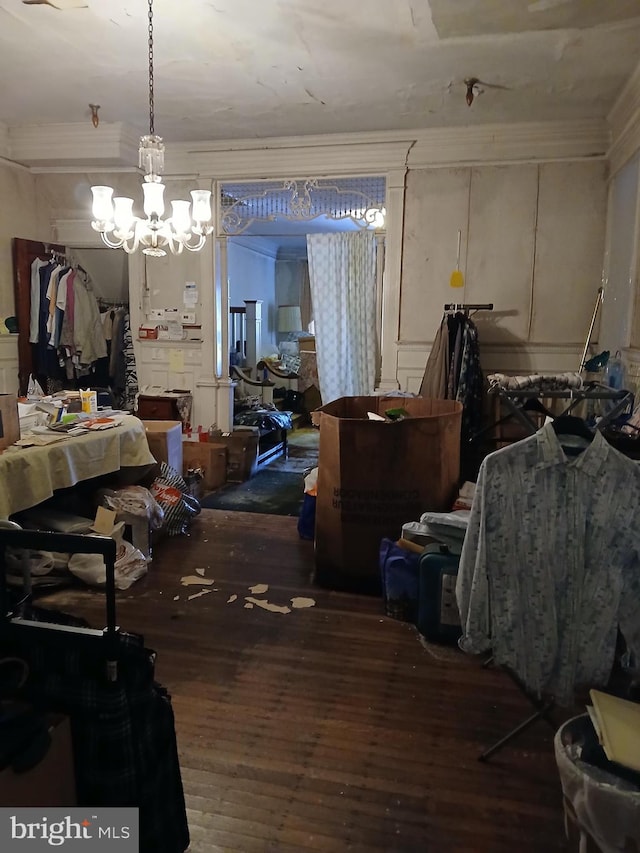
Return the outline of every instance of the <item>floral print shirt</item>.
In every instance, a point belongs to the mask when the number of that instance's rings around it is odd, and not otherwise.
[[[456,592],[463,633],[459,647],[474,654],[492,650],[496,664],[507,666],[534,695],[553,694],[559,704],[571,705],[576,686],[595,687],[607,684],[613,662],[618,627],[634,655],[640,647],[640,466],[611,447],[599,432],[578,456],[567,455],[551,423],[534,435],[486,456],[480,468],[472,510],[461,556]]]

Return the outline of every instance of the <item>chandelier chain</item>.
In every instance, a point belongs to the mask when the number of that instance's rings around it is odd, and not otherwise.
[[[148,0],[148,55],[149,65],[148,69],[149,73],[149,131],[150,135],[154,135],[155,131],[154,122],[154,86],[153,43],[153,0]]]

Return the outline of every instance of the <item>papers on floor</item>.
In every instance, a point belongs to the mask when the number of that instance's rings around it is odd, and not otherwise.
[[[597,690],[590,690],[590,697],[593,704],[592,709],[588,709],[600,742],[608,759],[640,772],[640,704],[616,697]]]

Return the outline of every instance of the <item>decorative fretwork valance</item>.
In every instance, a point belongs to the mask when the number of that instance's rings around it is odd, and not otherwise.
[[[331,179],[305,178],[295,179],[225,183],[221,185],[220,199],[221,231],[229,236],[242,233],[254,223],[281,219],[291,221],[308,221],[320,216],[326,216],[335,220],[349,219],[362,228],[378,225],[384,213],[386,186],[385,177],[373,176]]]

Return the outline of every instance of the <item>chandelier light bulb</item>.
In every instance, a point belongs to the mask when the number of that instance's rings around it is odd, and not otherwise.
[[[192,202],[180,200],[171,202],[171,215],[167,220],[162,220],[165,210],[164,194],[165,186],[162,182],[164,167],[164,146],[162,138],[155,134],[154,123],[153,57],[153,0],[148,0],[149,118],[149,134],[140,137],[139,156],[139,166],[144,172],[143,185],[143,203],[145,218],[136,217],[133,212],[133,199],[122,197],[113,198],[114,189],[106,186],[91,187],[93,198],[92,211],[93,215],[92,228],[100,233],[103,242],[110,248],[121,248],[128,253],[134,253],[140,246],[143,253],[153,256],[164,256],[169,251],[173,254],[180,254],[183,250],[198,251],[204,247],[207,236],[214,232],[211,203],[211,190],[191,190]]]

